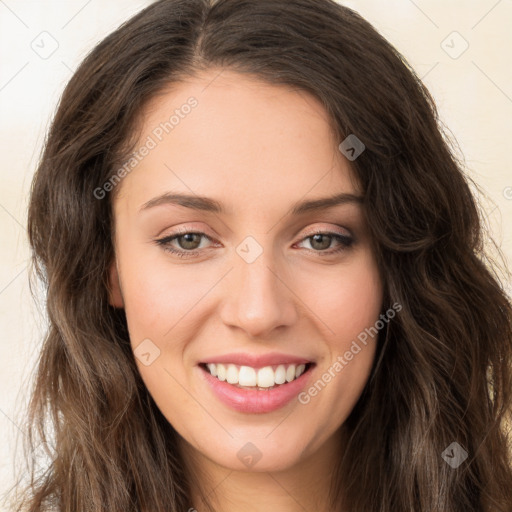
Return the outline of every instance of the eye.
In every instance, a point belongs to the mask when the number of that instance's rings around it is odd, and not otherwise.
[[[163,247],[165,251],[176,255],[181,258],[196,257],[206,247],[201,247],[201,240],[205,239],[213,242],[213,239],[204,233],[200,232],[183,231],[179,233],[173,234],[154,241],[159,245]],[[326,256],[342,252],[347,249],[353,244],[354,240],[352,236],[333,232],[317,231],[302,239],[301,243],[308,240],[311,247],[308,251],[316,253],[322,256]],[[330,248],[333,241],[338,243],[338,247]]]
[[[192,232],[184,231],[184,232],[164,237],[156,240],[157,244],[163,247],[164,250],[180,257],[189,257],[197,255],[199,251],[202,238],[212,241],[210,237],[201,232]],[[177,242],[178,248],[172,246],[173,242]]]
[[[310,251],[327,255],[338,253],[348,248],[353,244],[354,240],[350,235],[348,235],[332,232],[318,231],[304,238],[303,241],[308,241],[311,248]],[[330,248],[333,241],[337,242],[339,246],[329,250],[325,250]]]

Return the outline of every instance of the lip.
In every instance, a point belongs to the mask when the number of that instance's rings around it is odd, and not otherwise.
[[[198,368],[207,384],[214,394],[222,403],[239,412],[246,413],[255,413],[259,414],[272,412],[286,405],[299,395],[299,394],[306,386],[311,376],[315,364],[313,362],[308,369],[298,378],[291,382],[280,385],[270,390],[263,390],[239,388],[224,381],[221,381],[210,374],[208,370],[199,365]]]
[[[219,364],[228,364],[230,363],[241,366],[249,366],[253,368],[261,368],[266,366],[270,366],[282,364],[303,364],[312,363],[314,361],[283,353],[275,352],[259,355],[244,353],[234,353],[211,357],[199,362],[199,364],[206,364],[210,363]]]

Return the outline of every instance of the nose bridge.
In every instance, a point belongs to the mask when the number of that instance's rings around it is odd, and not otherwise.
[[[247,240],[245,245],[243,241],[237,249],[234,262],[235,268],[230,277],[230,285],[225,299],[227,303],[224,309],[224,323],[231,325],[235,325],[246,331],[249,336],[261,336],[268,333],[276,327],[293,323],[296,317],[296,312],[292,299],[293,295],[281,280],[276,262],[271,247],[263,247],[253,240]]]

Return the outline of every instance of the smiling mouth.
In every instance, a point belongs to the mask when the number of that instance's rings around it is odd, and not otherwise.
[[[203,370],[219,380],[219,381],[226,382],[236,387],[243,389],[267,391],[274,389],[292,382],[311,369],[316,364],[311,362],[304,364],[284,364],[268,366],[258,368],[228,363],[229,364],[201,363],[199,365]]]

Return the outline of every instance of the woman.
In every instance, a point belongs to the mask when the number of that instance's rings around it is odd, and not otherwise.
[[[511,511],[512,474],[506,430],[512,403],[512,308],[494,272],[486,266],[478,210],[462,169],[444,139],[432,97],[398,52],[356,13],[330,0],[160,0],[151,5],[102,41],[83,62],[64,91],[34,180],[29,213],[29,232],[36,268],[48,287],[49,332],[45,340],[30,408],[32,450],[38,437],[50,442],[48,418],[55,437],[51,467],[34,481],[18,510],[103,511],[261,510],[370,511]]]

